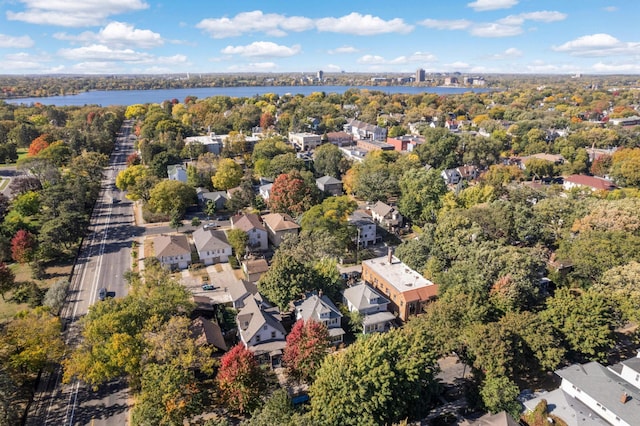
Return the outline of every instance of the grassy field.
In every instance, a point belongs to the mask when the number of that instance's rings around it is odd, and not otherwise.
[[[28,264],[13,264],[9,266],[14,273],[16,282],[23,282],[34,281],[41,289],[48,289],[54,283],[61,278],[69,277],[73,263],[69,262],[65,264],[45,267],[45,278],[41,280],[34,280],[31,274],[31,270]],[[11,301],[11,293],[5,294],[6,300],[0,299],[0,322],[4,322],[13,317],[17,313],[31,308],[25,303],[18,304]]]
[[[21,159],[26,157],[27,155],[28,149],[26,148],[19,148],[17,149],[18,157],[18,161]],[[12,163],[0,163],[0,167],[5,166],[14,166],[17,164],[14,162],[10,162]]]

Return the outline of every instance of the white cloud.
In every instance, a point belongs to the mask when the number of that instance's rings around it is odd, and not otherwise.
[[[229,71],[242,72],[247,72],[259,70],[260,71],[270,71],[276,69],[277,65],[273,62],[256,62],[254,63],[233,65],[228,68]]]
[[[640,64],[636,63],[629,63],[607,64],[599,62],[592,66],[592,68],[595,72],[602,73],[633,73],[635,74],[640,73]]]
[[[49,67],[48,64],[51,60],[50,56],[46,55],[34,55],[24,52],[18,52],[20,53],[6,54],[0,61],[0,69],[1,73],[11,74],[12,73],[36,72],[40,73],[51,72],[59,72],[58,67],[54,68]]]
[[[262,41],[258,41],[245,46],[228,46],[221,51],[221,53],[230,55],[235,54],[248,57],[289,57],[298,54],[301,50],[300,45],[294,45],[290,47],[276,44],[277,43]]]
[[[71,35],[64,33],[58,33],[54,34],[54,38],[64,40],[86,43],[97,43],[117,48],[134,46],[142,48],[151,48],[163,45],[164,41],[159,34],[149,30],[136,29],[133,25],[120,22],[111,22],[103,28],[97,33],[91,32],[84,32],[78,35]]]
[[[521,57],[523,53],[521,50],[511,47],[513,48],[509,48],[502,52],[497,54],[492,55],[488,58],[492,59],[499,60]]]
[[[474,36],[481,37],[489,38],[506,37],[518,35],[524,32],[520,26],[506,25],[498,23],[481,23],[473,26],[470,30],[470,34]]]
[[[339,18],[330,17],[318,19],[316,22],[317,29],[322,32],[328,32],[359,35],[372,35],[392,33],[408,33],[413,30],[413,26],[406,23],[401,18],[397,18],[386,21],[379,17],[370,15],[364,15],[354,12]]]
[[[399,56],[393,59],[388,60],[383,57],[379,55],[365,55],[361,57],[357,60],[358,63],[372,65],[382,65],[386,64],[391,65],[397,65],[413,63],[423,62],[433,62],[437,61],[437,57],[433,54],[421,52],[415,52],[414,54],[407,56]]]
[[[254,11],[238,13],[234,18],[212,18],[204,19],[197,24],[196,27],[205,31],[212,37],[217,39],[238,36],[246,33],[261,32],[271,36],[285,36],[289,31],[298,32],[312,29],[314,26],[313,20],[309,18],[298,16],[289,17],[279,14],[265,14],[259,10]]]
[[[179,64],[177,63],[183,64],[187,62],[187,56],[181,54],[177,54],[169,57],[157,57],[154,61],[160,64]]]
[[[510,8],[518,4],[518,0],[477,0],[466,5],[471,8],[472,8],[476,11],[485,11]]]
[[[522,25],[527,21],[533,21],[549,23],[559,21],[566,19],[567,15],[563,13],[555,11],[538,11],[514,15],[510,15],[493,22],[474,22],[463,19],[457,20],[443,20],[427,19],[418,23],[428,28],[442,30],[467,30],[472,36],[489,38],[508,37],[518,35],[524,31]]]
[[[105,61],[88,61],[84,62],[77,63],[71,66],[71,70],[78,73],[87,74],[117,74],[122,73],[126,70],[118,63],[111,62]]]
[[[34,46],[34,41],[28,36],[13,36],[2,34],[0,34],[0,48],[28,48]]]
[[[448,64],[445,64],[445,67],[449,69],[458,69],[456,70],[462,69],[466,69],[470,68],[470,65],[468,64],[469,63],[458,61]]]
[[[333,64],[329,64],[325,66],[325,69],[330,72],[338,72],[342,71],[342,68],[340,66]]]
[[[602,9],[608,12],[614,12],[618,10],[618,7],[614,6],[607,6],[609,7],[605,7]]]
[[[347,54],[354,53],[359,52],[357,51],[359,50],[352,46],[342,46],[328,51],[329,54]]]
[[[427,27],[442,30],[463,30],[469,28],[472,24],[472,22],[465,19],[453,20],[443,20],[427,19],[418,23]]]
[[[94,61],[113,61],[136,62],[142,62],[149,61],[154,59],[153,55],[135,51],[132,49],[113,49],[107,46],[94,44],[94,45],[87,46],[73,49],[62,49],[57,52],[63,58],[71,60]]]
[[[552,49],[559,52],[566,52],[573,56],[583,56],[594,57],[618,55],[640,55],[640,42],[623,42],[608,34],[602,33],[586,35],[565,43],[559,46],[553,46]]]
[[[17,12],[11,11],[6,12],[6,19],[27,22],[33,24],[39,24],[72,27],[100,25],[108,16],[146,9],[150,6],[142,0],[84,0],[80,1],[60,0],[18,0],[18,2],[24,4],[25,10]]]

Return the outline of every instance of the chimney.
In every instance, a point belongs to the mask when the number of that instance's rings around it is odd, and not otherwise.
[[[391,247],[388,247],[388,263],[390,264],[394,263],[392,261],[393,252]]]
[[[623,392],[620,398],[620,402],[623,404],[626,404],[630,399],[629,395],[625,392]]]
[[[318,296],[321,300],[323,296],[323,291],[320,289],[318,292]]]

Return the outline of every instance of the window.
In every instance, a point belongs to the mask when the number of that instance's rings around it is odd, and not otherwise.
[[[274,339],[276,338],[276,333],[277,332],[273,331],[271,333],[271,338]]]
[[[268,326],[266,325],[264,325],[263,329],[266,330],[267,330]]]
[[[260,342],[261,339],[259,334],[258,333],[255,337],[255,339],[256,343]]]

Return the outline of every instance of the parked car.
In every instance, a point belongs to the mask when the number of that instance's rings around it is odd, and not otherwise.
[[[212,223],[205,224],[204,227],[205,230],[214,229],[218,228],[220,226],[215,222],[210,222]]]
[[[210,284],[203,284],[202,287],[203,290],[213,290],[215,289],[214,285]]]
[[[100,288],[98,292],[98,298],[100,301],[104,301],[107,297],[107,289],[105,288]]]

